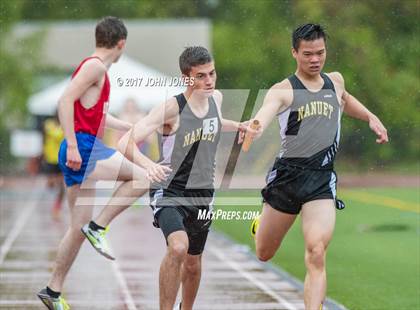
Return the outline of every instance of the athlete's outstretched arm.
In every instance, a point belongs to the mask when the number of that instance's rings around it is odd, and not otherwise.
[[[67,160],[66,165],[73,170],[79,170],[82,162],[77,146],[77,143],[74,130],[74,102],[80,98],[87,90],[91,86],[101,81],[106,71],[105,66],[97,59],[92,59],[84,63],[76,76],[72,79],[59,100],[58,105],[58,112],[61,125],[63,128],[64,134],[67,141]]]
[[[224,132],[230,132],[245,131],[248,125],[249,121],[243,122],[239,122],[223,118],[221,107],[223,101],[223,97],[222,93],[218,90],[214,90],[214,96],[220,119],[221,117],[221,131]]]
[[[344,113],[345,113],[351,117],[365,121],[369,123],[370,128],[374,131],[377,136],[376,142],[382,144],[388,142],[388,137],[386,129],[377,116],[371,112],[358,100],[353,96],[346,91],[345,86],[345,82],[343,76],[338,72],[333,72],[328,74],[335,83],[337,87],[338,93],[342,92],[341,98],[340,98]]]
[[[221,123],[222,121],[222,131],[225,132],[229,132],[246,131],[246,129],[249,123],[249,121],[241,122],[239,122],[222,118]]]
[[[368,110],[360,101],[350,94],[345,90],[345,82],[343,76],[338,72],[334,72],[329,75],[334,80],[343,91],[341,98],[342,105],[344,106],[343,112],[351,117],[362,120],[368,122],[370,127],[372,131],[374,131],[378,138],[376,140],[377,143],[382,144],[388,142],[387,130],[377,116]]]
[[[342,99],[344,103],[344,112],[348,115],[354,118],[362,120],[368,122],[370,127],[372,131],[374,131],[377,136],[376,143],[383,144],[388,142],[388,135],[386,129],[378,117],[367,109],[364,105],[348,92],[344,91]]]
[[[260,125],[260,130],[255,130],[248,126],[247,131],[254,138],[258,138],[262,135],[263,131],[267,128],[273,119],[278,113],[283,111],[288,102],[291,102],[291,98],[288,98],[293,94],[290,90],[290,82],[287,80],[283,80],[283,81],[272,86],[268,91],[266,95],[262,106],[257,113],[253,119],[258,120]]]
[[[146,168],[148,176],[151,181],[161,181],[165,179],[167,173],[171,171],[170,167],[163,166],[156,163],[140,152],[137,144],[143,141],[154,132],[178,116],[178,106],[175,98],[173,97],[166,102],[152,109],[147,116],[143,118],[133,126],[133,128],[124,135],[120,140],[118,144],[118,150],[131,161],[140,166]]]

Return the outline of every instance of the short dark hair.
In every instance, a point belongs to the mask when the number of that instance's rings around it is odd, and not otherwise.
[[[95,31],[96,47],[112,48],[115,47],[120,40],[125,40],[127,37],[127,30],[123,22],[118,17],[107,16],[102,19],[97,23]]]
[[[324,42],[326,42],[327,35],[325,31],[321,25],[317,24],[307,23],[308,24],[301,25],[295,29],[292,35],[292,45],[295,50],[298,50],[299,45],[301,40],[310,41],[316,40],[322,38],[324,39]]]
[[[179,63],[180,69],[183,74],[188,76],[190,72],[192,67],[209,63],[213,61],[213,59],[209,51],[205,47],[199,46],[193,46],[191,47],[186,47],[182,54],[180,55],[179,59]]]

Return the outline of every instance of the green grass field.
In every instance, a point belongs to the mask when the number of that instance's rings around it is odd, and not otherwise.
[[[420,309],[420,232],[419,191],[415,189],[383,188],[385,189],[361,189],[341,190],[338,196],[346,202],[346,210],[337,211],[337,221],[334,237],[328,251],[327,261],[328,283],[328,296],[343,304],[350,309],[396,309],[403,310]],[[300,223],[298,219],[285,239],[281,248],[271,262],[279,266],[302,281],[305,273],[304,260],[304,246]],[[213,227],[225,233],[238,242],[249,245],[254,251],[254,242],[250,235],[250,221],[216,220]],[[258,195],[258,191],[248,191],[244,192],[220,192],[217,197],[241,197],[248,196],[254,200]],[[261,205],[254,206],[228,206],[220,207],[226,210],[261,210]]]

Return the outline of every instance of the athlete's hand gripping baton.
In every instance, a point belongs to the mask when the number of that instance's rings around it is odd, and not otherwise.
[[[245,138],[242,145],[242,151],[247,152],[249,152],[248,151],[253,140],[253,136],[248,132],[245,134]],[[250,125],[251,129],[256,130],[258,130],[260,127],[261,126],[258,120],[253,120],[253,121]]]

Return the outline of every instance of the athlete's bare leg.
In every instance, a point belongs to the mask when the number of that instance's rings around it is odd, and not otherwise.
[[[201,276],[201,261],[202,255],[189,255],[188,253],[182,266],[181,276],[182,280],[182,310],[192,310],[195,299],[199,288]]]
[[[258,258],[262,261],[267,261],[274,256],[284,237],[295,220],[297,215],[288,214],[274,209],[267,203],[264,203],[263,208],[255,238],[256,246],[256,253]]]
[[[319,309],[321,304],[325,300],[327,282],[326,273],[326,253],[327,247],[332,237],[335,225],[335,217],[336,213],[333,200],[326,199],[310,201],[302,206],[302,228],[305,241],[305,262],[307,270],[304,285],[304,300],[306,309]]]
[[[123,182],[113,194],[107,205],[94,221],[99,225],[105,227],[118,215],[127,208],[133,204],[136,200],[147,192],[149,188],[149,182],[146,177],[146,171],[125,158],[121,153],[117,152],[107,160],[101,160],[97,162],[94,170],[89,177],[99,180],[119,180]]]
[[[91,219],[95,194],[95,189],[81,189],[79,185],[74,185],[67,188],[67,195],[70,212],[70,225],[65,235],[60,243],[57,253],[54,270],[48,285],[51,289],[58,292],[61,291],[64,280],[85,238],[81,231],[82,226]],[[78,197],[91,200],[91,204],[77,205],[76,201]],[[94,186],[88,186],[91,188]]]
[[[181,267],[186,258],[189,244],[188,237],[185,231],[175,231],[168,236],[168,243],[166,255],[162,261],[160,269],[159,280],[160,310],[172,310],[173,307],[176,300],[177,293],[179,289],[181,277]]]
[[[55,291],[61,291],[64,280],[85,238],[81,231],[81,227],[92,219],[93,210],[95,195],[95,179],[102,180],[114,180],[119,179],[124,181],[114,193],[106,208],[101,213],[104,219],[104,226],[108,225],[111,220],[134,202],[147,191],[149,185],[144,170],[136,166],[123,157],[121,153],[116,152],[113,156],[105,160],[101,160],[96,163],[95,169],[88,178],[80,185],[75,185],[67,188],[67,194],[70,211],[70,226],[60,244],[57,255],[56,262],[56,266],[48,286]]]
[[[60,174],[53,174],[49,179],[52,183],[54,187],[58,189],[58,192],[54,202],[53,207],[51,210],[51,214],[53,218],[53,219],[58,220],[60,217],[62,206],[62,204],[65,192],[65,188],[63,180],[63,176]]]

